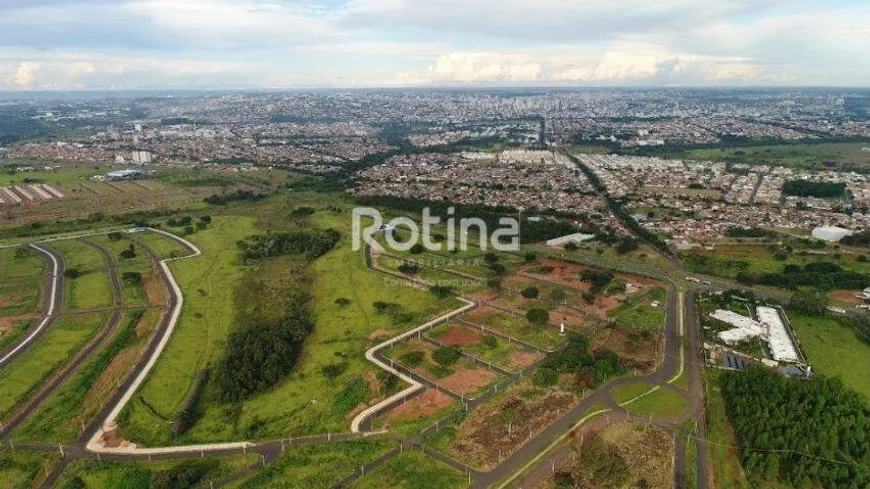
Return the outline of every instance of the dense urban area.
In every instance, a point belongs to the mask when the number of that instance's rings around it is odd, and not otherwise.
[[[0,488],[491,488],[864,489],[870,481],[870,89],[441,89],[248,91],[32,92],[0,94]],[[504,250],[494,232],[515,219],[519,233],[515,247]],[[357,247],[360,207],[382,215]],[[430,214],[445,218],[429,228],[423,218]]]

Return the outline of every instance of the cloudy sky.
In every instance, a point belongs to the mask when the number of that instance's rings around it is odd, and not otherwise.
[[[544,85],[815,85],[870,86],[870,2],[863,0],[241,0],[0,0],[0,90],[200,87],[219,88],[333,86]]]

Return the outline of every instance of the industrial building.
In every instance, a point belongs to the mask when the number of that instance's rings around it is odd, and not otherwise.
[[[734,328],[718,333],[718,338],[726,344],[732,344],[755,337],[760,337],[766,342],[772,358],[778,362],[799,363],[801,359],[796,347],[778,311],[770,307],[760,306],[756,308],[757,320],[726,310],[717,310],[709,316],[731,325]]]
[[[556,238],[546,241],[546,245],[550,247],[558,247],[563,246],[571,242],[578,244],[595,238],[595,235],[580,233],[576,233],[574,234],[568,235]]]

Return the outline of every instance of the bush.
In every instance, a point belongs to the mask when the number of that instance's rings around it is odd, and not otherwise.
[[[539,290],[535,287],[534,286],[530,286],[521,291],[521,295],[525,298],[529,299],[533,299],[538,298],[539,294]]]
[[[453,291],[451,287],[437,285],[430,287],[430,292],[439,298],[445,298],[453,295]]]
[[[409,252],[412,254],[419,254],[424,253],[425,249],[422,244],[418,243],[416,243],[410,248]]]
[[[501,290],[502,285],[502,281],[501,278],[500,278],[494,277],[496,278],[491,278],[487,280],[487,287],[493,290]]]
[[[443,346],[437,349],[432,353],[432,357],[435,362],[444,367],[446,367],[453,364],[461,358],[461,351],[455,347]]]
[[[499,344],[498,339],[494,336],[487,335],[482,338],[481,343],[485,348],[489,349],[493,349],[497,348]]]
[[[506,272],[506,268],[503,264],[499,263],[494,263],[489,265],[490,270],[492,270],[496,275],[500,276],[505,274]]]
[[[499,257],[495,253],[489,252],[484,255],[484,260],[489,264],[493,264],[499,261]]]
[[[401,363],[408,367],[415,367],[419,365],[423,360],[425,356],[424,351],[415,350],[409,352],[402,355],[399,359]]]
[[[532,252],[529,252],[524,255],[524,259],[526,263],[530,263],[536,261],[538,257],[536,253]]]
[[[554,370],[550,368],[542,367],[535,372],[533,379],[533,383],[537,386],[541,387],[545,387],[552,386],[556,384],[558,380],[558,373]]]
[[[577,243],[573,241],[570,241],[564,245],[564,249],[567,251],[576,251],[579,247]]]
[[[526,317],[531,324],[542,325],[546,324],[549,320],[549,313],[547,310],[539,308],[532,308],[527,312]]]
[[[73,268],[69,268],[71,269],[66,269],[64,272],[64,277],[67,278],[71,279],[75,279],[83,275],[83,271],[82,273],[79,269]]]
[[[136,257],[137,255],[135,250],[135,246],[131,243],[128,248],[124,250],[120,253],[120,258],[125,259],[131,259]]]
[[[334,303],[338,306],[343,308],[351,304],[351,300],[342,297],[335,300]]]
[[[415,275],[419,272],[420,268],[418,265],[407,263],[402,263],[397,269],[402,273],[408,275]]]
[[[321,368],[321,374],[325,377],[330,381],[333,381],[348,369],[348,362],[340,362],[326,365]]]
[[[121,276],[123,283],[134,286],[142,283],[141,273],[137,272],[124,272]]]
[[[110,241],[120,241],[122,238],[122,234],[119,232],[112,232],[107,234],[107,236]]]
[[[190,461],[184,462],[172,468],[154,473],[151,479],[151,489],[184,489],[192,487],[196,485],[210,472],[214,470],[219,466],[217,460],[203,460],[201,461]]]

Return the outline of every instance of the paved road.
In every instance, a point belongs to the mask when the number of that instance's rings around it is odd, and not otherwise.
[[[64,294],[64,262],[61,256],[49,248],[30,243],[29,247],[41,253],[47,260],[45,291],[41,303],[41,318],[36,328],[29,332],[22,340],[11,346],[7,347],[6,351],[0,354],[0,368],[2,368],[26,349],[48,329],[59,313]]]

